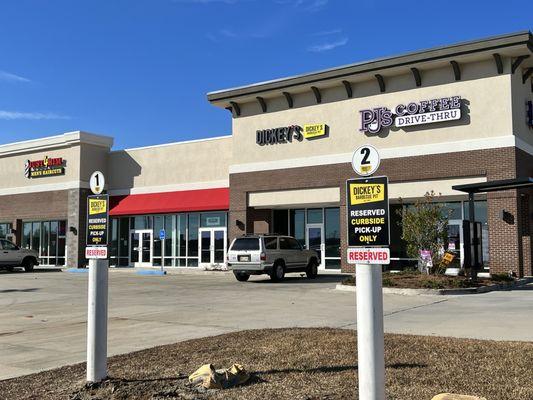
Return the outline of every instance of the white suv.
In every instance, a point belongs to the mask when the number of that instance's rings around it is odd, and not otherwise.
[[[298,241],[294,237],[271,234],[259,235],[247,235],[234,239],[229,249],[227,257],[228,265],[228,269],[232,270],[235,276],[238,281],[247,281],[251,275],[269,274],[273,281],[282,281],[286,273],[293,272],[306,272],[307,277],[311,279],[316,278],[318,266],[320,262],[318,253],[316,251],[303,249]]]
[[[6,269],[12,272],[15,267],[23,267],[27,273],[33,270],[34,266],[38,265],[38,255],[37,251],[28,249],[23,249],[9,241],[4,239],[0,239],[0,269]]]

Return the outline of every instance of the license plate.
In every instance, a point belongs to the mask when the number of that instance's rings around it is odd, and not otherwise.
[[[250,260],[250,256],[248,255],[242,255],[238,257],[238,261],[243,262],[249,262]]]

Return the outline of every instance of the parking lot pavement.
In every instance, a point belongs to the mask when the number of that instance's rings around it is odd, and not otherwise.
[[[271,283],[266,276],[253,277],[246,283],[237,282],[231,274],[207,275],[172,274],[165,276],[139,276],[130,271],[111,270],[109,282],[109,311],[108,354],[113,355],[182,340],[246,329],[285,327],[309,327],[324,326],[346,328],[355,328],[355,294],[333,290],[341,277],[333,275],[320,275],[317,280],[308,280],[295,274],[282,283]],[[63,365],[84,361],[86,344],[87,275],[38,271],[31,273],[0,273],[0,380]],[[501,340],[533,340],[533,284],[519,290],[464,296],[418,296],[384,295],[385,328],[387,332],[465,337]]]

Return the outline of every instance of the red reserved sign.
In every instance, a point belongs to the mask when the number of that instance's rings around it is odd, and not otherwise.
[[[102,246],[100,247],[86,247],[85,254],[85,258],[90,259],[106,259],[108,255],[107,248],[107,247]]]
[[[388,248],[348,248],[347,255],[347,259],[349,264],[390,264],[390,252]]]

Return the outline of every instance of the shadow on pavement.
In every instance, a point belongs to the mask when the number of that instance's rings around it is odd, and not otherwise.
[[[3,293],[24,292],[34,292],[40,290],[40,288],[28,288],[26,289],[4,289],[0,290],[0,294]]]
[[[305,275],[305,273],[292,273],[285,276],[282,282],[274,282],[266,275],[260,277],[265,279],[257,280],[252,280],[248,283],[261,284],[269,283],[281,285],[286,284],[306,284],[329,283],[339,283],[346,277],[343,275],[335,274],[327,275],[323,274],[319,275],[314,279],[308,279]]]
[[[35,269],[31,272],[27,272],[21,267],[17,267],[12,271],[4,270],[0,270],[0,275],[19,274],[29,274],[27,275],[43,273],[56,272],[62,272],[62,270],[58,268],[39,268]]]

